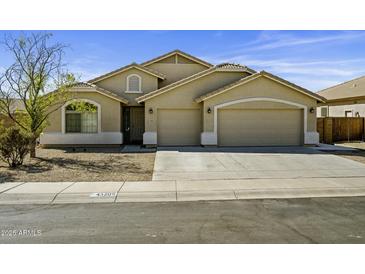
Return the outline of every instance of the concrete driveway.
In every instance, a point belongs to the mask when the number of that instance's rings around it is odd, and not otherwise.
[[[365,177],[365,165],[354,161],[306,147],[261,147],[239,148],[213,148],[191,147],[171,147],[169,148],[159,148],[156,155],[153,176],[153,180],[214,180],[237,179],[269,179],[274,178],[279,179],[308,178],[330,178],[353,177]]]

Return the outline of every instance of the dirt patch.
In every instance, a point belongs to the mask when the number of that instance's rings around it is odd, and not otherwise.
[[[360,151],[339,151],[329,152],[332,154],[336,155],[352,160],[365,164],[365,151],[358,150]]]
[[[14,170],[8,168],[6,163],[0,161],[0,182],[33,181],[47,182],[64,181],[140,181],[151,180],[154,165],[155,153],[121,153],[120,148],[100,149],[86,149],[86,152],[82,149],[37,149],[37,159],[27,158],[24,165],[18,169]]]
[[[354,148],[362,150],[365,150],[365,142],[346,142],[342,143],[339,143],[335,145],[347,147]]]
[[[358,149],[357,150],[349,151],[338,151],[328,152],[335,155],[336,155],[352,160],[365,164],[365,142],[346,142],[342,143],[339,143],[335,145],[340,146],[352,148]]]

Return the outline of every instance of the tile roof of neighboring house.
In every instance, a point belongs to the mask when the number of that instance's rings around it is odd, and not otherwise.
[[[91,83],[95,83],[99,81],[103,80],[110,77],[114,75],[130,69],[135,68],[139,70],[143,71],[149,74],[159,78],[161,79],[165,79],[166,77],[165,75],[159,72],[149,68],[147,68],[136,63],[132,63],[130,64],[122,67],[105,74],[95,78],[88,81],[87,82]]]
[[[236,71],[247,72],[251,74],[253,70],[246,67],[247,66],[233,67],[235,68],[226,67],[219,65],[217,65],[211,68],[197,73],[170,84],[166,86],[146,94],[137,98],[136,99],[138,103],[144,102],[146,100],[159,95],[167,91],[179,86],[186,84],[199,78],[214,72],[217,71]]]
[[[203,60],[191,55],[187,53],[177,49],[152,59],[145,62],[141,63],[142,66],[146,66],[173,55],[178,54],[179,54],[186,58],[201,64],[206,66],[209,67],[213,67],[213,65]]]
[[[126,104],[128,103],[128,100],[120,95],[113,92],[97,86],[97,85],[89,83],[83,82],[80,82],[73,84],[71,88],[85,88],[87,92],[88,90],[92,91],[95,91],[100,93],[106,96],[110,97],[123,103]]]
[[[201,102],[222,93],[235,87],[249,82],[260,77],[266,77],[295,89],[309,96],[318,100],[319,101],[324,102],[325,98],[322,97],[317,94],[310,91],[306,89],[296,85],[279,77],[269,73],[265,71],[262,71],[251,75],[250,76],[239,79],[239,80],[222,87],[214,91],[208,93],[195,99],[196,102]]]
[[[322,90],[317,93],[318,94],[324,97],[328,100],[339,100],[348,98],[352,98],[365,97],[365,76],[363,76],[358,78],[339,84]]]

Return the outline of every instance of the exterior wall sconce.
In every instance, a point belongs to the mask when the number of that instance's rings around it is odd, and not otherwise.
[[[312,106],[309,111],[311,112],[309,113],[314,113],[314,108]]]
[[[153,114],[153,109],[151,108],[149,108],[149,114]]]
[[[208,107],[207,112],[208,113],[210,114],[212,110],[210,109],[212,108]]]

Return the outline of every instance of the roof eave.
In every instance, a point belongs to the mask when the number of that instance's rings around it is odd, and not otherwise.
[[[339,102],[344,101],[361,100],[365,99],[365,95],[360,96],[346,97],[338,98],[330,99],[326,99],[326,103]]]
[[[160,74],[159,74],[152,72],[145,68],[137,64],[133,63],[131,64],[103,75],[87,81],[88,83],[92,83],[93,84],[98,82],[109,78],[115,75],[131,69],[134,68],[156,77],[161,79],[165,81],[166,77]]]
[[[110,98],[125,104],[128,104],[129,101],[126,99],[117,95],[112,94],[112,92],[105,90],[94,85],[93,86],[87,87],[71,87],[69,90],[69,92],[94,92],[98,93],[102,95]]]
[[[152,59],[147,61],[140,64],[142,66],[147,66],[151,64],[155,63],[165,58],[167,58],[175,54],[179,54],[186,58],[205,66],[209,68],[213,67],[213,65],[203,60],[186,53],[181,51],[182,50],[175,50],[165,54]]]
[[[236,87],[247,83],[260,77],[266,77],[272,80],[280,83],[298,91],[304,94],[317,100],[317,101],[325,103],[326,99],[301,87],[296,85],[281,78],[271,74],[265,71],[261,71],[261,72],[256,73],[244,78],[240,80],[234,85],[227,85],[227,87],[222,89],[223,90],[218,89],[205,95],[199,97],[195,99],[195,102],[199,103],[203,101],[207,100],[218,95]]]
[[[210,74],[214,72],[244,72],[251,73],[252,75],[252,70],[247,68],[241,69],[224,69],[213,67],[209,69],[208,69],[196,74],[195,75],[200,74],[202,74],[195,78],[194,75],[187,77],[188,78],[181,79],[182,83],[176,85],[177,82],[172,83],[170,89],[168,85],[167,87],[161,88],[161,94],[156,92],[160,90],[156,90],[144,95],[137,98],[136,99],[137,103],[141,103],[159,95],[170,90],[193,81]],[[187,81],[185,80],[189,78],[191,77],[191,79]],[[253,75],[248,76],[249,77]]]

